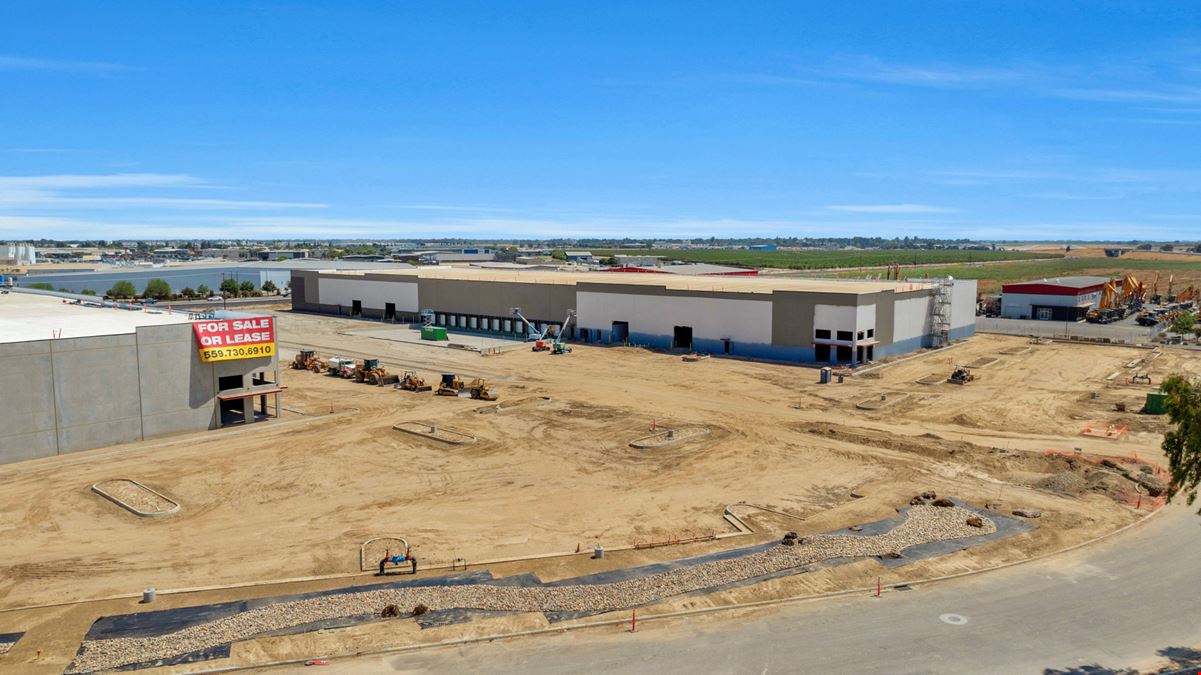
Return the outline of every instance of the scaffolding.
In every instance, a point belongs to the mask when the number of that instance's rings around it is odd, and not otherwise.
[[[930,326],[931,343],[933,347],[939,348],[949,345],[950,337],[952,302],[952,297],[954,282],[951,278],[934,280],[937,286],[931,305]]]

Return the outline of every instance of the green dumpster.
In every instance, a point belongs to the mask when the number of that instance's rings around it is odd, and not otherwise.
[[[448,340],[447,332],[445,327],[433,326],[422,326],[421,335],[422,340],[441,341]]]
[[[1160,415],[1165,413],[1166,394],[1160,391],[1147,393],[1143,412],[1146,414]]]

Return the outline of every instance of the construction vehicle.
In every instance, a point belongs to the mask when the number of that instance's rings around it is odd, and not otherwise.
[[[353,368],[354,360],[341,357],[331,357],[326,363],[325,368],[326,374],[333,377],[339,377],[343,376],[343,368],[348,365]]]
[[[315,351],[311,350],[300,350],[294,358],[291,364],[291,369],[304,370],[309,370],[315,361],[319,361]]]
[[[556,330],[552,339],[548,342],[547,335],[551,327],[544,331],[540,331],[536,326],[525,318],[517,306],[510,309],[512,315],[523,322],[527,327],[527,339],[534,342],[530,351],[538,352],[549,351],[553,354],[565,354],[571,352],[571,348],[562,343],[569,324],[576,314],[575,309],[568,309],[566,319]]]
[[[963,385],[973,381],[974,380],[974,376],[966,365],[960,365],[955,369],[947,380],[948,383]]]
[[[454,374],[442,374],[441,381],[439,386],[434,393],[439,396],[458,396],[464,386],[464,382],[460,377]]]
[[[424,383],[424,379],[420,378],[415,371],[405,371],[403,375],[395,386],[399,389],[415,392],[431,391],[433,387]]]
[[[1148,373],[1139,373],[1131,376],[1129,382],[1131,384],[1145,384],[1149,385],[1153,383]]]
[[[1148,298],[1148,302],[1151,304],[1156,305],[1160,304],[1162,299],[1159,293],[1160,272],[1156,271]]]
[[[568,326],[576,314],[575,309],[568,309],[566,318],[556,332],[554,338],[552,345],[551,354],[555,355],[571,353],[571,348],[564,343],[564,337],[567,332]]]
[[[1131,311],[1140,311],[1144,303],[1147,291],[1143,283],[1132,274],[1128,274],[1122,279],[1121,286],[1121,305]]]
[[[497,400],[498,396],[494,390],[488,385],[487,381],[481,378],[476,378],[466,385],[465,389],[472,399],[491,401]]]
[[[394,375],[389,376],[385,368],[379,364],[378,359],[365,359],[360,363],[356,363],[351,377],[358,383],[367,383],[379,386],[386,384],[393,384],[399,381],[399,377]]]
[[[1118,290],[1116,280],[1110,280],[1104,284],[1101,297],[1098,307],[1091,309],[1086,312],[1085,318],[1087,322],[1107,324],[1125,317],[1125,308],[1121,303],[1121,292]]]

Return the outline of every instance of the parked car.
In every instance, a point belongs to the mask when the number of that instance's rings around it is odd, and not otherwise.
[[[225,299],[222,296],[218,295],[214,295],[207,298],[208,302],[221,302]]]

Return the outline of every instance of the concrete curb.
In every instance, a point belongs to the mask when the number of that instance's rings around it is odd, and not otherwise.
[[[139,517],[152,518],[161,518],[180,512],[181,505],[173,499],[134,480],[125,478],[126,479],[111,479],[92,484],[91,490],[98,495],[112,502]],[[109,482],[115,480],[124,480],[156,496],[173,505],[169,510],[156,512],[147,512],[136,508],[100,487],[100,483]]]

